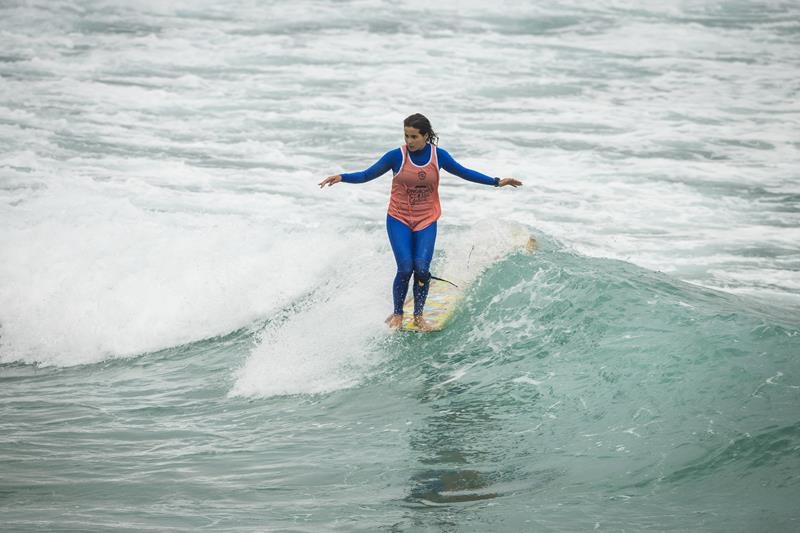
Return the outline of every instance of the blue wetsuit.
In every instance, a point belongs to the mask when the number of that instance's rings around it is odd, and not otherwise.
[[[422,314],[427,295],[430,277],[430,267],[436,239],[437,227],[436,221],[419,231],[413,231],[406,224],[387,214],[387,231],[397,265],[397,272],[393,284],[394,314],[403,314],[403,305],[412,273],[415,279],[413,287],[414,301],[414,315]],[[400,171],[403,161],[402,148],[396,148],[383,155],[377,162],[367,169],[359,172],[340,174],[344,183],[364,183],[380,176],[392,169],[394,175]],[[487,185],[497,185],[497,179],[464,167],[454,160],[450,154],[437,146],[438,167],[466,180]],[[431,144],[426,144],[425,147],[415,152],[408,151],[412,163],[421,166],[431,159]]]

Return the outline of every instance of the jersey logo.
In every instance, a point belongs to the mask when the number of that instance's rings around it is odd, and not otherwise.
[[[409,200],[409,204],[413,206],[421,205],[426,204],[430,201],[431,193],[431,188],[427,186],[423,185],[418,185],[407,189]]]
[[[427,176],[426,172],[425,171],[422,171],[418,172],[418,177],[420,181],[425,180]]]

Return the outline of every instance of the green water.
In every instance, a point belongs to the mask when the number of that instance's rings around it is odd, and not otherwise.
[[[3,364],[0,434],[0,497],[6,530],[313,531],[790,531],[796,528],[800,457],[798,325],[766,307],[736,297],[691,286],[626,263],[582,257],[549,244],[534,255],[516,254],[489,269],[473,288],[452,326],[440,334],[382,336],[368,342],[377,362],[349,388],[329,393],[247,398],[230,395],[237,369],[258,342],[265,322],[223,337],[121,360],[63,368]]]

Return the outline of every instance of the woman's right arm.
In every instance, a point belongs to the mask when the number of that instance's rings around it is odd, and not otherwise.
[[[398,170],[402,161],[402,151],[398,148],[386,153],[375,163],[367,169],[362,171],[329,176],[319,183],[319,187],[330,186],[341,181],[348,183],[364,183],[374,179],[382,175],[391,169]]]

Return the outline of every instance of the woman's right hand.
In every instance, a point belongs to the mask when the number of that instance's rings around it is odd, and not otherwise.
[[[326,186],[331,186],[342,181],[342,176],[340,175],[334,175],[326,177],[322,182],[319,183],[319,187],[322,188]]]

